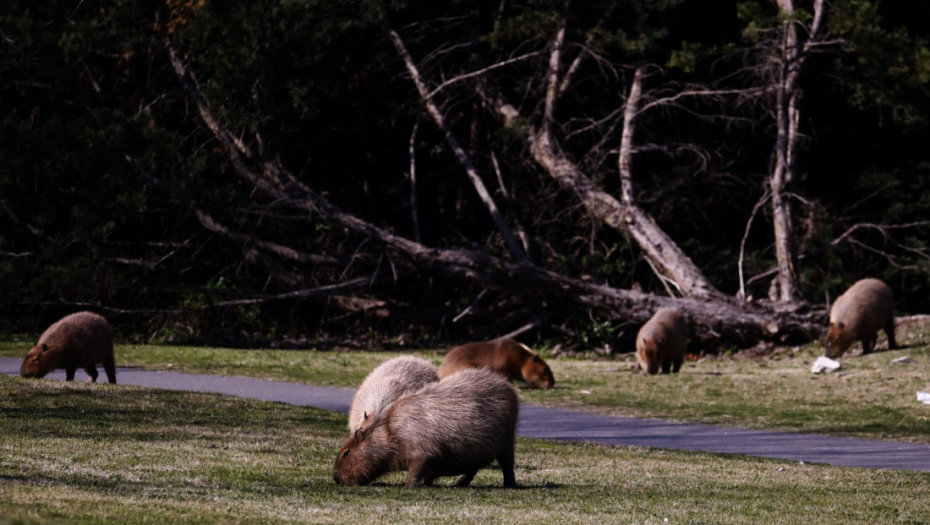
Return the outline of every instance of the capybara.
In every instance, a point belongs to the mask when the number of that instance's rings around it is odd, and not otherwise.
[[[365,485],[387,472],[408,470],[407,487],[430,485],[436,477],[460,475],[454,483],[456,487],[468,486],[478,470],[496,459],[503,474],[505,487],[515,487],[514,464],[514,434],[519,410],[517,393],[513,386],[497,373],[487,369],[471,368],[454,374],[437,383],[428,384],[418,391],[401,397],[384,411],[369,418],[344,444],[337,457],[333,473],[334,482],[341,485]]]
[[[437,382],[439,379],[433,366],[426,360],[410,356],[401,356],[386,361],[377,366],[364,380],[354,395],[349,413],[348,425],[350,432],[355,432],[365,419],[379,412],[404,394],[416,391],[428,383]]]
[[[510,338],[503,338],[491,341],[470,343],[453,348],[447,353],[439,368],[439,377],[442,379],[454,373],[467,368],[477,367],[488,368],[498,372],[511,381],[520,380],[533,387],[549,390],[554,384],[553,373],[545,361],[526,346]]]
[[[872,278],[866,278],[856,282],[836,300],[831,309],[829,329],[825,338],[825,355],[830,358],[837,358],[842,356],[856,340],[862,341],[862,354],[869,354],[874,347],[879,329],[885,330],[890,350],[896,348],[893,306],[893,294],[890,288],[882,281]]]
[[[678,372],[683,362],[687,347],[689,334],[688,322],[683,314],[675,308],[661,308],[639,330],[636,340],[636,353],[639,366],[649,374],[657,374],[661,366],[661,373]]]
[[[92,312],[83,311],[68,315],[53,324],[41,335],[37,344],[26,355],[21,367],[21,377],[43,377],[54,369],[65,368],[67,380],[73,380],[76,368],[84,368],[91,382],[95,382],[98,376],[96,365],[103,364],[109,383],[116,383],[112,328],[104,317]]]

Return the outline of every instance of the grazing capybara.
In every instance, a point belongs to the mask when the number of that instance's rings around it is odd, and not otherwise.
[[[436,372],[432,365],[426,360],[410,356],[400,356],[381,363],[364,380],[354,395],[350,408],[348,426],[351,433],[360,427],[364,420],[378,413],[403,395],[408,393],[415,392],[425,385],[439,380]]]
[[[497,373],[487,369],[471,368],[454,374],[437,383],[428,384],[418,391],[400,398],[384,411],[368,419],[344,444],[337,457],[332,477],[338,485],[365,485],[387,472],[408,470],[407,487],[431,485],[436,477],[459,475],[454,484],[457,488],[468,486],[478,470],[496,459],[503,474],[505,487],[515,487],[514,464],[514,436],[519,407],[517,394],[513,386]]]
[[[661,373],[678,372],[683,362],[687,347],[689,334],[688,322],[683,314],[675,308],[661,308],[640,328],[636,340],[636,353],[639,366],[649,374],[657,374],[661,366]]]
[[[76,368],[84,368],[91,382],[95,382],[98,376],[96,365],[103,364],[109,383],[116,383],[112,328],[104,317],[92,312],[85,311],[68,315],[51,325],[41,336],[37,344],[27,353],[21,366],[21,376],[29,378],[41,378],[54,369],[65,368],[67,380],[73,380]]]
[[[824,344],[826,357],[837,358],[843,355],[856,340],[862,341],[862,354],[869,354],[874,347],[879,328],[884,330],[888,340],[889,349],[896,348],[893,306],[893,294],[890,288],[882,281],[872,278],[866,278],[856,282],[836,300],[831,309],[829,327]]]
[[[545,361],[526,346],[510,338],[503,338],[491,341],[469,343],[454,348],[447,353],[439,368],[439,377],[442,379],[463,369],[477,367],[487,368],[498,372],[511,381],[520,380],[533,387],[544,389],[552,388],[554,381],[553,373]]]

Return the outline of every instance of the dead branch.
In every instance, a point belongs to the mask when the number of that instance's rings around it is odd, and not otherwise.
[[[382,17],[382,22],[391,40],[399,54],[402,58],[428,112],[436,124],[443,132],[458,161],[463,165],[470,180],[480,198],[487,208],[498,230],[504,238],[510,254],[517,260],[528,260],[527,255],[516,241],[501,215],[495,202],[483,182],[473,162],[462,147],[439,109],[430,97],[425,84],[420,77],[419,71],[400,37],[388,23],[386,19]]]

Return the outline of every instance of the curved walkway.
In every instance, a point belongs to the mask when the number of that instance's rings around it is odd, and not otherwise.
[[[712,425],[675,423],[658,420],[608,416],[522,404],[517,434],[523,437],[586,442],[756,456],[850,467],[881,468],[930,472],[930,445],[770,431],[741,429]],[[160,371],[148,371],[130,368],[118,368],[117,375],[120,384],[179,390],[217,393],[318,408],[347,414],[354,390],[247,378]],[[0,357],[0,373],[18,375],[19,359]],[[64,371],[54,371],[48,378],[64,380]],[[79,371],[76,378],[83,380],[83,372]],[[106,380],[102,370],[100,379]]]

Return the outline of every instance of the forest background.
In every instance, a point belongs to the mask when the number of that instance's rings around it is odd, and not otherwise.
[[[86,1],[9,0],[0,7],[0,211],[0,331],[36,334],[63,314],[86,307],[107,315],[124,340],[245,345],[423,346],[512,334],[588,349],[629,350],[635,330],[659,306],[680,306],[695,324],[695,350],[713,351],[765,341],[812,341],[825,326],[828,302],[861,276],[880,277],[895,291],[897,314],[930,312],[930,121],[930,6],[926,2],[661,0],[519,1],[232,0]]]

